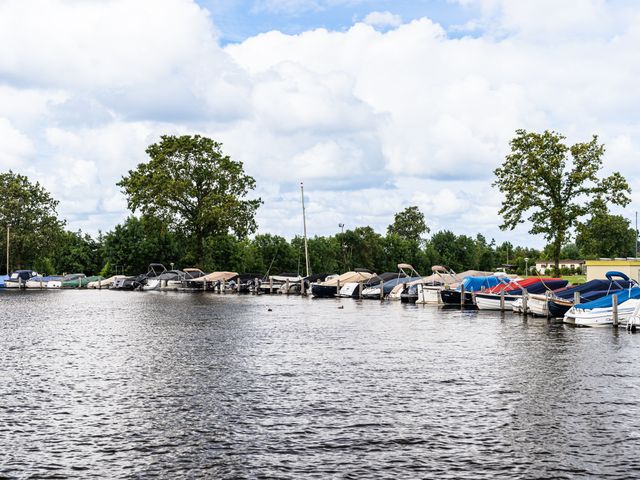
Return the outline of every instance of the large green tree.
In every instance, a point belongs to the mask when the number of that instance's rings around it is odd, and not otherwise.
[[[579,223],[577,227],[576,246],[584,257],[622,257],[635,256],[636,248],[635,244],[636,240],[636,233],[634,229],[630,227],[630,221],[619,215],[613,215],[600,211],[595,213],[585,222]]]
[[[605,146],[598,143],[598,136],[593,136],[591,141],[568,146],[564,144],[565,137],[555,132],[545,131],[541,134],[520,129],[510,143],[511,150],[502,166],[495,170],[496,179],[494,183],[505,196],[499,213],[503,216],[502,229],[511,229],[528,220],[531,224],[530,234],[542,234],[553,246],[553,257],[557,271],[562,246],[570,237],[571,231],[579,219],[604,202],[623,206],[629,203],[630,187],[622,175],[616,172],[605,178],[599,178]]]
[[[217,236],[232,232],[241,239],[256,230],[255,213],[261,203],[261,199],[246,199],[247,195],[255,188],[255,180],[245,173],[241,162],[233,160],[222,152],[221,144],[211,139],[197,135],[185,136],[162,136],[160,142],[150,145],[146,151],[150,158],[149,162],[140,164],[118,183],[127,197],[129,208],[133,211],[139,210],[145,215],[159,218],[191,240],[196,259],[201,265],[205,260],[205,241],[208,237]]]
[[[417,206],[411,206],[406,208],[401,212],[395,214],[393,223],[387,227],[387,233],[397,235],[401,238],[418,242],[422,240],[422,235],[429,233],[429,229],[426,223],[424,214],[421,212]]]
[[[25,176],[10,172],[0,174],[0,192],[2,192],[2,201],[0,201],[0,243],[2,247],[3,272],[7,267],[5,258],[7,225],[10,225],[10,267],[32,267],[37,260],[47,256],[54,251],[59,239],[63,232],[64,222],[58,219],[56,209],[59,202],[52,197],[38,182],[33,183]]]

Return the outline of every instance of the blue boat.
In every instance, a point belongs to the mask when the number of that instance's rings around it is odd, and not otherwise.
[[[5,288],[5,280],[9,280],[7,279],[11,278],[7,275],[0,275],[0,288]]]
[[[464,305],[470,306],[474,306],[472,292],[479,292],[485,289],[491,288],[501,283],[508,284],[511,280],[507,275],[491,275],[489,276],[471,276],[465,277],[462,283],[464,287],[465,293]],[[462,286],[455,289],[444,289],[440,291],[441,298],[444,304],[459,305],[461,304],[461,294]]]
[[[568,310],[563,318],[563,322],[569,324],[586,327],[594,327],[607,326],[613,324],[613,297],[616,296],[617,300],[617,308],[618,320],[623,326],[632,315],[637,315],[638,309],[640,305],[640,289],[637,285],[627,289],[621,290],[602,297],[592,301],[575,305]]]
[[[548,299],[548,311],[550,316],[558,318],[563,317],[573,305],[575,292],[580,294],[580,303],[586,303],[616,293],[620,293],[637,284],[623,273],[616,271],[611,271],[606,273],[606,280],[602,279],[592,280],[581,285],[563,290],[555,293],[552,297]]]

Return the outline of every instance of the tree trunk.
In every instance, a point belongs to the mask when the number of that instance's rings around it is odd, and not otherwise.
[[[554,275],[559,277],[560,275],[560,271],[559,264],[561,248],[561,241],[557,239],[554,245]]]

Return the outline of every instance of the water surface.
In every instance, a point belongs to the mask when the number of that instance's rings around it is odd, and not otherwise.
[[[0,476],[66,478],[153,476],[177,478],[209,477],[350,478],[636,478],[640,476],[640,374],[638,370],[640,336],[610,329],[578,329],[510,314],[452,310],[379,301],[317,300],[302,297],[96,291],[0,292]]]

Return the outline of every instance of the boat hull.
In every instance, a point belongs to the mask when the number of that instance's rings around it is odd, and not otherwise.
[[[440,293],[444,287],[438,286],[433,286],[417,285],[417,295],[416,304],[423,304],[438,305],[442,304],[442,301]]]
[[[316,285],[312,285],[312,296],[316,298],[331,298],[336,296],[337,290],[337,286],[331,286],[315,284]]]
[[[563,323],[580,327],[604,327],[613,325],[613,315],[612,308],[596,308],[588,310],[577,309],[573,307],[564,315]],[[640,300],[631,299],[618,306],[618,320],[620,325],[625,325],[629,319],[634,313],[637,306]]]
[[[479,310],[495,310],[499,311],[504,310],[511,310],[512,308],[511,303],[519,299],[521,297],[519,296],[504,295],[504,308],[502,308],[501,303],[501,296],[496,294],[475,294],[476,304]]]

